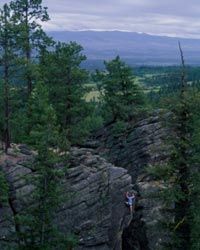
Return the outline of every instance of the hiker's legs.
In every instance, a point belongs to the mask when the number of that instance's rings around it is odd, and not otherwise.
[[[135,201],[132,206],[132,211],[135,212]]]
[[[124,203],[126,204],[124,205],[129,206],[129,203],[127,202]]]
[[[132,204],[131,206],[130,204],[130,212],[132,215],[133,208]]]

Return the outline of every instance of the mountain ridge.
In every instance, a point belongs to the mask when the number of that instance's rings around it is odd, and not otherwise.
[[[180,64],[180,58],[178,46],[178,41],[180,41],[182,45],[186,62],[187,64],[191,64],[200,65],[200,60],[198,56],[198,50],[200,53],[200,39],[194,38],[180,38],[164,36],[158,36],[152,35],[145,33],[129,32],[121,31],[94,31],[87,30],[83,31],[56,31],[48,32],[48,34],[58,41],[65,42],[75,41],[83,46],[84,52],[89,60],[109,60],[113,58],[118,55],[123,59],[131,64],[164,65]]]

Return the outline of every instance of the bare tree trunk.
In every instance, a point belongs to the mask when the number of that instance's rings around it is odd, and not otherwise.
[[[7,10],[5,6],[5,15],[4,19],[5,27],[4,46],[4,73],[3,77],[4,81],[4,118],[5,120],[3,138],[4,136],[5,149],[6,154],[10,145],[10,123],[9,125],[10,117],[9,96],[9,37],[8,32],[9,32],[7,28],[8,24],[7,15]]]
[[[4,100],[4,105],[5,113],[4,111],[5,119],[5,124],[4,135],[5,149],[6,154],[10,145],[10,129],[9,122],[10,118],[9,101],[9,87],[8,72],[8,68],[7,63],[6,63],[4,71],[4,85],[5,83],[4,92],[5,95]]]
[[[27,77],[26,75],[27,81],[28,95],[29,97],[32,91],[32,78],[30,74],[30,70],[29,67],[30,69],[31,59],[31,54],[30,37],[29,27],[28,18],[28,2],[26,2],[25,20],[26,30],[26,35],[25,39],[26,41],[25,48],[25,52],[27,67]]]

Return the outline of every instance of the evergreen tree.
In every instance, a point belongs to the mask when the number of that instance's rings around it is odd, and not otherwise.
[[[181,53],[182,69],[180,95],[180,105],[177,110],[176,114],[177,120],[177,127],[176,132],[179,140],[174,144],[176,144],[177,152],[174,158],[176,165],[177,176],[176,177],[176,185],[178,185],[179,193],[179,199],[175,203],[175,210],[176,236],[178,236],[178,249],[190,249],[190,238],[189,215],[190,204],[189,191],[189,184],[191,169],[190,170],[191,165],[189,151],[191,145],[190,142],[191,138],[190,137],[190,113],[187,95],[187,85],[185,68],[185,64],[182,49],[179,43],[180,53]]]
[[[190,187],[191,183],[191,163],[191,152],[193,151],[191,141],[192,137],[191,136],[192,132],[191,129],[193,125],[191,121],[191,112],[189,100],[189,94],[186,76],[185,64],[183,54],[180,44],[179,43],[182,65],[181,81],[179,85],[179,92],[176,96],[176,102],[172,102],[173,98],[171,98],[171,110],[173,114],[170,123],[170,129],[173,130],[173,138],[170,139],[170,143],[171,153],[167,164],[162,166],[157,166],[152,169],[155,177],[162,180],[166,188],[161,192],[163,200],[166,204],[166,211],[171,213],[173,219],[169,219],[166,215],[168,221],[165,222],[168,231],[168,235],[171,235],[172,239],[168,244],[167,249],[190,249],[191,241],[190,213],[191,207],[190,195],[191,195]]]
[[[4,147],[4,142],[3,144],[4,137],[3,139],[4,131],[4,104],[3,99],[4,101],[3,88],[3,84],[1,79],[0,84],[0,118],[1,116],[0,123],[0,146],[2,150]]]
[[[9,187],[4,173],[0,167],[0,206],[1,208],[3,204],[7,204],[8,202],[8,197]]]
[[[68,44],[62,43],[58,43],[55,48],[56,51],[46,52],[41,59],[42,63],[41,67],[42,69],[44,80],[48,85],[50,90],[50,98],[52,103],[55,108],[58,118],[60,124],[63,132],[69,142],[74,143],[79,143],[83,137],[88,133],[86,120],[90,112],[90,107],[86,102],[84,97],[86,92],[85,84],[88,78],[88,74],[85,70],[80,67],[81,63],[87,58],[81,54],[82,47],[74,42],[72,42]]]
[[[27,139],[27,141],[37,152],[35,162],[31,168],[34,169],[34,174],[31,178],[27,179],[28,183],[32,183],[35,187],[33,191],[31,192],[30,197],[35,202],[35,206],[27,206],[18,217],[18,221],[22,226],[22,230],[20,233],[20,249],[36,249],[47,250],[56,248],[65,249],[66,241],[61,234],[54,223],[55,213],[62,201],[61,196],[62,192],[61,183],[61,177],[63,176],[64,170],[58,167],[59,163],[63,159],[59,154],[58,150],[60,141],[55,112],[53,108],[49,103],[48,91],[44,85],[40,83],[38,83],[32,92],[30,100],[30,104],[32,112],[29,122],[31,123],[31,128],[30,135]]]
[[[141,91],[138,85],[134,84],[134,77],[131,68],[121,61],[119,55],[115,59],[109,62],[105,62],[106,72],[97,72],[97,78],[100,82],[100,88],[102,95],[103,100],[105,104],[104,110],[106,111],[107,120],[122,120],[126,121],[134,118],[144,103],[144,99]]]
[[[58,135],[58,128],[56,125],[56,115],[54,110],[52,106],[49,102],[49,94],[47,89],[43,84],[39,82],[36,86],[33,92],[29,101],[29,104],[31,108],[32,112],[30,119],[28,122],[30,123],[31,131],[30,136],[26,139],[28,140],[28,144],[33,145],[38,151],[40,146],[43,146],[42,142],[43,143],[50,146],[53,145],[54,140],[57,141]]]
[[[23,79],[27,85],[28,91],[29,96],[31,92],[33,87],[34,78],[35,79],[37,74],[35,66],[36,67],[34,59],[38,50],[43,47],[50,45],[52,41],[47,36],[42,29],[40,22],[44,22],[50,20],[47,11],[47,7],[42,7],[42,0],[14,0],[16,1],[11,1],[10,5],[13,12],[13,20],[15,23],[15,34],[18,47],[22,57],[22,59],[19,63],[23,65],[24,76],[23,74]]]
[[[3,127],[1,128],[3,135],[2,137],[5,144],[5,152],[7,152],[7,150],[10,146],[11,139],[10,122],[11,113],[10,92],[10,87],[12,80],[12,75],[14,60],[16,57],[14,53],[14,45],[15,45],[13,33],[13,24],[11,21],[11,11],[8,5],[6,3],[0,11],[0,52],[1,50],[0,57],[0,65],[3,72],[2,73],[0,81],[2,85],[2,87],[3,95],[1,99],[2,103],[2,108],[4,111],[2,115],[3,120],[2,125]]]
[[[190,224],[191,236],[190,234],[191,240],[190,249],[193,250],[198,250],[200,247],[200,192],[200,184],[199,186],[200,180],[200,168],[199,164],[200,160],[200,143],[199,145],[200,137],[200,117],[199,113],[200,107],[200,92],[198,88],[199,87],[196,87],[190,90],[190,99],[189,97],[190,104],[190,108],[192,115],[192,124],[190,132],[191,134],[191,164],[192,166],[190,180]]]

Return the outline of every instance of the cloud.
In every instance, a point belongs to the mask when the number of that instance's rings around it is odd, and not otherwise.
[[[194,0],[187,1],[179,0],[158,0],[81,0],[58,0],[54,1],[50,0],[43,0],[43,5],[48,6],[51,19],[48,23],[43,24],[45,30],[49,30],[53,31],[58,30],[85,30],[89,29],[98,30],[122,30],[147,33],[160,35],[164,35],[186,37],[200,38],[200,0]],[[0,6],[6,1],[0,0]]]

